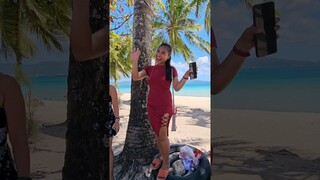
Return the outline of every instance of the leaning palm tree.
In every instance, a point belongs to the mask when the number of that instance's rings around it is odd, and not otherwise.
[[[171,45],[173,50],[173,54],[181,54],[187,62],[188,62],[194,59],[194,55],[184,40],[185,39],[191,44],[205,51],[209,54],[210,52],[210,43],[197,34],[195,33],[201,30],[202,26],[198,24],[196,19],[192,19],[189,15],[193,14],[196,7],[196,3],[185,0],[168,1],[165,10],[161,14],[154,18],[153,28],[154,32],[153,43],[153,49],[157,48],[160,42],[166,42]]]
[[[51,3],[44,1],[29,0],[25,1],[18,0],[14,1],[4,0],[0,0],[0,29],[1,47],[3,55],[6,57],[15,54],[17,64],[21,64],[23,58],[30,58],[36,53],[37,49],[32,39],[32,35],[36,37],[46,46],[48,50],[55,48],[62,51],[62,46],[58,40],[60,36],[68,35],[70,18],[70,8],[69,1],[58,0]]]
[[[117,179],[146,179],[144,173],[152,159],[157,152],[153,134],[151,129],[146,111],[147,83],[145,79],[141,81],[131,82],[131,104],[129,121],[127,133],[123,150],[115,160],[115,167],[114,169]],[[134,6],[134,23],[133,27],[134,31],[133,36],[133,46],[141,49],[141,53],[138,65],[139,70],[140,70],[151,63],[151,57],[152,25],[153,0],[136,0]]]
[[[203,9],[203,5],[205,5],[204,22],[204,27],[208,35],[210,32],[210,19],[211,5],[211,1],[209,0],[194,0],[190,3],[194,5],[192,6],[195,6],[195,13],[196,17],[199,17],[201,14],[201,10]]]
[[[18,0],[14,1],[4,0],[0,0],[0,32],[1,44],[0,49],[6,59],[8,56],[15,55],[16,61],[15,76],[20,83],[29,86],[30,84],[28,77],[21,69],[22,60],[30,58],[36,54],[37,49],[31,37],[34,36],[44,44],[48,51],[54,48],[63,51],[62,47],[58,39],[61,37],[68,35],[69,31],[70,13],[70,8],[69,1],[58,0],[51,2],[31,0],[25,1]]]

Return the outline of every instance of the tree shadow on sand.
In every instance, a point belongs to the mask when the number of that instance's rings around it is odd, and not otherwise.
[[[193,120],[191,125],[199,126],[204,127],[210,127],[211,124],[210,119],[210,115],[211,117],[210,111],[206,111],[202,109],[198,108],[190,108],[186,106],[177,106],[178,110],[177,115],[177,117],[182,116],[191,117]]]
[[[305,159],[292,152],[294,150],[287,147],[254,147],[251,143],[237,140],[231,140],[226,137],[218,137],[213,139],[213,144],[214,148],[213,153],[213,175],[219,175],[228,173],[232,174],[253,175],[257,175],[266,180],[281,180],[300,179],[307,180],[320,179],[320,158],[312,160]]]
[[[65,139],[65,136],[67,128],[66,121],[63,122],[58,124],[46,125],[43,124],[41,128],[41,132],[48,135],[61,138]]]

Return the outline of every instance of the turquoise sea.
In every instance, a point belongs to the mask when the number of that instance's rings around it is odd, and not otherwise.
[[[212,96],[212,107],[215,108],[240,109],[249,109],[258,110],[277,111],[300,112],[315,112],[320,113],[320,67],[283,67],[279,68],[243,68],[231,83],[223,92],[218,95]],[[54,100],[66,100],[64,96],[67,88],[67,76],[63,75],[58,75],[56,76],[50,75],[44,76],[34,76],[31,78],[32,82],[32,92],[33,96],[43,99]],[[175,94],[181,96],[210,97],[210,82],[204,81],[189,80],[183,89]],[[123,93],[130,93],[130,82],[119,82],[120,92]]]
[[[35,76],[31,77],[32,91],[33,96],[41,99],[52,100],[57,100],[59,101],[66,100],[64,96],[65,96],[67,88],[67,76],[63,75],[55,75],[57,76],[49,75],[44,75],[40,76]],[[185,85],[179,92],[175,92],[175,95],[182,96],[187,96],[206,97],[210,97],[210,81],[203,81],[189,80]],[[130,93],[131,89],[130,82],[122,82],[118,82],[119,88],[119,93]],[[111,81],[110,84],[114,84]]]
[[[302,112],[315,112],[320,113],[320,67],[283,67],[279,68],[252,68],[242,69],[236,77],[226,89],[222,93],[212,97],[211,101],[214,108],[241,109],[266,110],[271,111]]]

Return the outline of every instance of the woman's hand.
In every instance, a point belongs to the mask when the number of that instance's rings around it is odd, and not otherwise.
[[[189,78],[190,74],[190,69],[188,69],[185,73],[183,77],[184,78]]]
[[[235,45],[237,49],[238,49],[244,52],[248,52],[255,46],[254,39],[255,34],[262,32],[262,30],[258,28],[253,25],[249,27],[245,29],[245,30],[242,34],[238,40]],[[280,27],[278,24],[280,20],[280,18],[275,18],[275,24],[274,28],[277,32],[280,28]],[[279,38],[279,36],[277,33],[277,38]]]
[[[119,132],[120,128],[119,124],[119,120],[116,120],[112,127],[112,128],[116,130],[117,134]]]
[[[140,49],[138,48],[133,48],[133,49],[130,55],[130,59],[132,60],[132,63],[137,64],[139,59],[139,57],[141,53]]]

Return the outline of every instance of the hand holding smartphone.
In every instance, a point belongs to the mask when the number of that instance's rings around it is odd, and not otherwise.
[[[196,79],[197,77],[197,66],[196,62],[191,62],[193,63],[189,63],[189,67],[190,73],[189,71],[190,75],[190,80]]]
[[[263,57],[277,52],[277,36],[275,28],[274,30],[275,24],[275,7],[274,2],[270,1],[272,2],[267,2],[259,4],[254,5],[252,9],[253,15],[253,22],[256,27],[262,30],[262,32],[255,35],[255,47],[256,57]]]

